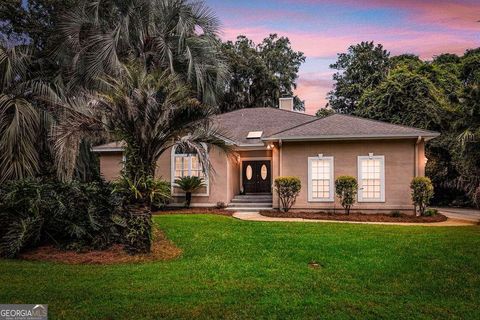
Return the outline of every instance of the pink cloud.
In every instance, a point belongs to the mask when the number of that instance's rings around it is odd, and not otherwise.
[[[265,10],[258,12],[248,9],[245,13],[246,20],[225,20],[226,27],[222,39],[234,40],[240,34],[245,35],[257,43],[261,41],[271,33],[276,33],[289,38],[294,49],[305,53],[307,59],[308,73],[301,70],[296,93],[305,100],[308,113],[315,113],[318,108],[323,107],[326,103],[326,96],[333,86],[332,75],[333,71],[319,74],[319,63],[309,65],[308,61],[313,58],[321,58],[334,59],[338,53],[346,51],[349,46],[363,41],[373,41],[381,44],[394,55],[405,53],[414,53],[427,60],[441,53],[450,53],[463,54],[466,49],[477,47],[480,42],[480,30],[480,23],[476,22],[480,19],[480,1],[414,0],[404,0],[400,1],[384,0],[283,0],[291,4],[305,3],[314,4],[324,3],[337,5],[341,4],[358,8],[388,8],[397,9],[406,15],[405,25],[400,27],[376,27],[367,22],[363,25],[346,23],[334,28],[325,27],[318,31],[314,27],[308,31],[293,30],[292,24],[281,27],[268,27],[272,21],[281,21],[290,14],[281,10]],[[303,19],[307,24],[311,22],[307,13],[305,17],[297,13],[292,16],[294,20]],[[328,66],[328,59],[320,69],[326,70]]]
[[[348,35],[319,34],[290,31],[283,31],[264,28],[229,28],[225,30],[223,38],[229,40],[233,40],[240,34],[245,35],[257,43],[261,41],[271,33],[277,33],[282,36],[286,36],[291,40],[293,49],[304,52],[307,57],[314,58],[329,58],[336,57],[337,53],[345,52],[349,46],[360,42],[373,40],[377,43],[383,44],[384,48],[390,51],[394,54],[409,53],[414,53],[425,59],[429,59],[434,55],[446,52],[461,54],[467,49],[474,47],[473,40],[466,38],[462,38],[455,34],[435,32],[411,31],[393,28],[380,30],[372,28],[362,28]]]
[[[480,21],[480,2],[475,0],[459,0],[455,1],[449,0],[353,0],[338,0],[334,1],[330,0],[288,0],[284,2],[295,4],[301,3],[316,4],[342,4],[354,7],[365,8],[388,8],[399,9],[407,13],[410,19],[418,23],[437,25],[446,27],[452,29],[457,29],[473,31],[478,31],[480,27],[479,19]]]
[[[305,100],[306,110],[307,114],[314,114],[320,108],[322,108],[326,105],[327,101],[326,97],[329,91],[333,90],[333,83],[332,77],[333,71],[331,72],[321,72],[317,73],[313,72],[305,73],[300,74],[300,77],[297,82],[297,88],[294,93],[299,96],[303,100]]]

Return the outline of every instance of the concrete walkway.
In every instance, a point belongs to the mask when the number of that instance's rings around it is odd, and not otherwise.
[[[450,218],[471,221],[476,222],[480,222],[480,210],[470,209],[461,208],[441,207],[437,207],[439,208],[434,208],[436,209],[441,213]]]
[[[277,222],[298,222],[321,223],[340,223],[361,224],[384,225],[418,226],[438,227],[447,226],[470,226],[478,224],[473,221],[469,221],[454,219],[449,218],[448,220],[443,222],[427,223],[407,223],[385,222],[367,222],[347,221],[325,220],[312,219],[294,218],[287,218],[269,217],[261,215],[257,211],[247,212],[241,211],[243,212],[234,212],[233,217],[241,220],[250,221]]]

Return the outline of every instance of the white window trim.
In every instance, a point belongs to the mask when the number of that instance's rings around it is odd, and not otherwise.
[[[385,158],[383,155],[375,156],[372,155],[368,156],[357,156],[357,170],[358,188],[359,186],[358,195],[358,202],[369,203],[378,203],[385,202]],[[380,199],[363,199],[363,191],[361,163],[362,160],[368,160],[370,159],[375,159],[381,161],[380,176],[381,181],[380,182]]]
[[[332,156],[318,156],[316,157],[308,157],[308,191],[307,189],[308,195],[308,202],[334,202],[335,197],[334,182],[334,157]],[[313,198],[312,193],[313,188],[312,183],[312,161],[314,160],[327,160],[329,161],[331,166],[330,175],[330,197],[325,199]]]
[[[185,196],[185,193],[181,192],[174,192],[175,188],[175,187],[179,187],[175,184],[175,158],[178,157],[184,157],[189,155],[187,154],[175,154],[175,153],[177,146],[173,146],[171,152],[171,159],[170,157],[171,165],[171,195],[174,196]],[[210,196],[209,171],[207,167],[205,170],[205,177],[204,182],[206,186],[206,192],[202,193],[193,193],[192,196],[195,197],[206,197]],[[191,162],[189,162],[189,171],[191,171]],[[207,151],[207,147],[205,144],[204,147]]]

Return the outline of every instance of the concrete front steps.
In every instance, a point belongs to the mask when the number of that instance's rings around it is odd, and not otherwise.
[[[272,209],[272,194],[247,194],[245,195],[238,195],[233,198],[226,208],[229,210],[242,211],[246,211],[265,210]]]

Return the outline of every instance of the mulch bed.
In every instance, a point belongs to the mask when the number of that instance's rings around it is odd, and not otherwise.
[[[421,223],[425,223],[442,222],[447,220],[447,217],[441,214],[435,216],[425,217],[420,217],[403,214],[399,217],[395,217],[389,214],[373,214],[351,213],[349,215],[337,213],[315,212],[294,212],[268,211],[260,211],[261,215],[270,217],[287,218],[299,218],[308,219],[325,220],[346,221],[369,222],[388,222]]]
[[[133,256],[126,253],[123,249],[123,245],[114,245],[106,250],[98,251],[91,251],[81,252],[61,250],[53,246],[42,246],[27,252],[21,254],[20,258],[25,260],[38,261],[45,261],[69,264],[84,264],[107,265],[115,264],[136,263],[169,260],[173,259],[181,255],[182,250],[169,241],[161,231],[157,229],[154,234],[154,240],[151,253]]]
[[[227,216],[232,216],[234,212],[234,211],[230,210],[211,208],[169,208],[167,209],[158,211],[151,213],[154,215],[159,215],[180,214],[211,214]]]

